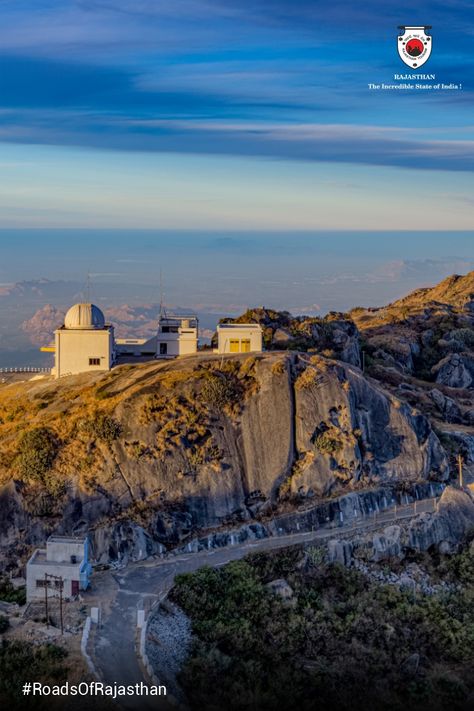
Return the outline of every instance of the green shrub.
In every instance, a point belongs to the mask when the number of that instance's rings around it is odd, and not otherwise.
[[[341,450],[343,446],[339,436],[335,431],[327,430],[318,435],[315,441],[315,446],[321,453],[331,455]]]
[[[23,606],[26,602],[26,590],[25,586],[17,588],[14,587],[8,578],[3,577],[2,579],[0,576],[0,599],[7,602],[16,603]]]
[[[207,405],[216,409],[221,409],[227,406],[237,403],[240,399],[240,392],[237,385],[232,378],[222,374],[214,374],[210,373],[206,378],[202,386],[201,393],[201,397]]]
[[[0,676],[0,700],[2,707],[11,711],[22,711],[26,708],[37,709],[52,709],[52,702],[50,698],[26,698],[21,695],[21,686],[28,681],[40,681],[45,684],[63,684],[67,677],[68,669],[63,663],[68,654],[63,648],[51,643],[37,645],[32,642],[3,640],[0,649],[0,668],[2,672]]]
[[[87,421],[83,425],[83,430],[95,438],[109,444],[119,438],[122,433],[123,429],[121,425],[117,420],[102,412],[97,412],[94,417]]]
[[[38,481],[42,483],[46,482],[46,476],[53,464],[58,452],[58,443],[57,439],[52,431],[44,426],[26,431],[20,438],[16,463],[20,477],[25,480]]]
[[[343,711],[364,711],[371,709],[394,711],[421,711],[430,707],[436,711],[464,711],[471,708],[474,689],[472,674],[472,652],[474,624],[471,551],[456,558],[454,581],[466,580],[465,588],[456,592],[430,595],[402,590],[393,585],[382,585],[372,582],[360,572],[325,562],[324,549],[309,549],[305,555],[299,547],[269,554],[259,553],[217,569],[204,568],[193,573],[177,576],[171,596],[191,618],[194,640],[179,677],[192,711],[205,708],[232,711],[312,711],[316,708]],[[267,582],[282,578],[287,581],[294,594],[289,601],[268,590]],[[419,654],[419,669],[413,672],[406,663],[415,653]]]
[[[5,616],[4,615],[0,615],[0,634],[4,633],[5,632],[9,629],[10,625],[9,619]]]

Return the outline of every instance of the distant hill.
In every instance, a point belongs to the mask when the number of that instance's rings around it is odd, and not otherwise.
[[[412,292],[406,296],[393,303],[391,307],[424,307],[435,304],[448,304],[457,308],[465,308],[472,302],[474,310],[474,270],[464,275],[452,275],[446,278],[434,287],[418,289]]]

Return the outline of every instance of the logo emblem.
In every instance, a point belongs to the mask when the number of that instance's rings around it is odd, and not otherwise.
[[[431,55],[432,47],[432,37],[426,33],[431,30],[431,26],[399,26],[399,30],[403,30],[403,33],[397,37],[398,52],[401,59],[405,64],[412,68],[418,68],[425,64]]]

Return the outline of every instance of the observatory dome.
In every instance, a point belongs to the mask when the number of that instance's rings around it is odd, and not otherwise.
[[[89,303],[78,303],[71,307],[66,314],[64,323],[65,329],[103,329],[105,326],[105,318],[103,313],[96,305]]]

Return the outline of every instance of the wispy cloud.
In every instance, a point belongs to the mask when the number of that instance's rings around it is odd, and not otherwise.
[[[446,214],[456,203],[462,216],[455,223],[466,225],[472,208],[468,175],[474,164],[472,25],[474,21],[473,3],[457,0],[435,3],[422,0],[415,7],[406,0],[386,2],[381,14],[378,0],[357,3],[347,0],[332,4],[316,0],[108,0],[4,0],[0,2],[0,142],[16,145],[59,146],[65,156],[68,146],[118,152],[131,164],[130,152],[184,165],[183,154],[203,165],[213,156],[238,157],[267,169],[276,159],[292,169],[294,178],[281,187],[280,198],[289,201],[286,212],[299,219],[304,199],[312,217],[303,219],[304,226],[333,224],[329,218],[319,221],[322,207],[312,208],[314,200],[296,176],[304,173],[303,163],[316,163],[322,182],[326,176],[325,206],[343,194],[351,223],[375,226],[379,221],[370,206],[371,196],[384,190],[387,202],[408,199],[413,210],[416,196],[410,187],[407,170],[426,171],[415,187],[436,183],[439,171],[457,172],[463,179],[458,198],[447,198]],[[263,181],[241,207],[248,185],[242,165],[231,194],[216,198],[221,186],[202,195],[199,180],[170,188],[159,204],[143,179],[134,182],[132,221],[145,214],[147,225],[175,210],[177,223],[184,214],[170,204],[169,194],[200,226],[213,220],[245,220],[258,211],[258,225],[268,224],[276,194],[268,195]],[[403,69],[396,51],[397,25],[407,19],[432,24],[434,49],[429,68],[443,82],[462,82],[462,92],[368,92],[368,81],[393,81],[393,73]],[[80,186],[71,187],[71,222],[81,211],[102,224],[113,200],[108,192],[89,194],[86,178]],[[48,201],[37,199],[37,211],[30,214],[33,203],[13,195],[9,221],[15,224],[23,218],[19,211],[24,201],[24,220],[32,221]],[[387,186],[374,177],[360,187],[353,166],[389,168]],[[422,204],[437,225],[440,207],[436,196],[448,192],[438,185]],[[328,163],[332,169],[348,172],[330,185]],[[113,206],[114,218],[122,211],[123,200]],[[58,191],[54,186],[49,193],[53,205]],[[104,153],[93,152],[100,166]],[[130,186],[120,188],[129,196]]]
[[[265,122],[183,119],[177,120],[95,116],[75,116],[66,111],[63,116],[56,111],[54,129],[49,124],[50,112],[16,111],[10,122],[0,127],[0,140],[16,142],[73,145],[119,150],[248,156],[308,162],[329,162],[402,167],[407,169],[430,170],[472,171],[474,163],[474,139],[438,139],[429,134],[423,137],[418,129],[342,124],[278,124]],[[168,97],[172,105],[177,97]]]

